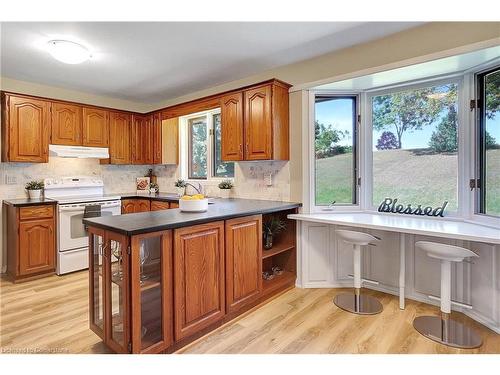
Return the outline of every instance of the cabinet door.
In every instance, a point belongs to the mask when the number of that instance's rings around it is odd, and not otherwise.
[[[144,156],[144,164],[153,164],[154,160],[153,145],[153,116],[147,116],[145,119],[141,134],[141,140],[143,144]]]
[[[109,129],[109,115],[107,111],[99,109],[84,107],[83,110],[83,146],[96,147],[108,147]]]
[[[102,253],[104,257],[105,277],[104,276],[105,285],[104,289],[105,293],[105,341],[107,345],[117,353],[127,353],[129,349],[130,338],[129,271],[128,237],[117,233],[105,231],[105,244],[102,249]]]
[[[109,146],[110,160],[111,164],[131,164],[130,151],[130,129],[131,125],[130,120],[130,115],[125,113],[115,112],[111,112],[109,124],[110,127],[109,132],[110,135],[109,140]]]
[[[135,211],[135,199],[125,199],[121,201],[121,213],[123,214],[127,214],[134,213]]]
[[[170,206],[169,202],[157,201],[153,201],[155,200],[151,201],[151,211],[156,211],[169,209],[170,207]]]
[[[244,91],[245,115],[245,160],[261,160],[272,159],[272,133],[271,96],[272,94],[271,85],[265,86]]]
[[[156,112],[153,116],[153,164],[162,164],[162,149],[161,145],[162,141],[162,137],[161,114]]]
[[[220,320],[225,314],[224,256],[224,221],[177,229],[174,233],[174,301],[175,339],[179,340],[192,335]]]
[[[161,164],[179,164],[179,117],[161,120]]]
[[[132,327],[132,353],[158,353],[173,344],[173,312],[172,289],[172,231],[145,234],[132,237],[131,266],[131,284],[132,314],[133,318]]]
[[[146,118],[142,116],[133,116],[131,136],[131,140],[132,164],[146,164],[147,156],[146,142],[145,141],[147,130],[146,128],[147,124]]]
[[[222,159],[224,161],[238,161],[243,160],[243,95],[242,92],[224,96],[221,101],[221,137]]]
[[[55,267],[55,242],[54,219],[40,219],[20,222],[19,227],[19,275],[27,275],[44,271],[53,270]]]
[[[260,296],[262,289],[262,218],[260,214],[253,216],[227,220],[225,225],[226,247],[226,296],[227,312],[232,313],[253,302]]]
[[[146,212],[150,211],[150,200],[148,199],[136,199],[135,202],[135,212]]]
[[[104,327],[104,316],[105,318],[104,303],[105,300],[104,295],[105,275],[104,258],[102,249],[105,243],[104,234],[104,230],[91,227],[88,229],[89,239],[89,301],[90,329],[95,333],[103,340],[105,340]]]
[[[179,208],[179,203],[175,202],[171,202],[169,206],[170,206],[170,209]]]
[[[48,149],[50,129],[50,102],[40,100],[11,96],[9,94],[7,107],[8,109],[8,129],[1,137],[8,137],[7,161],[20,162],[48,162]],[[3,148],[7,146],[4,142]]]
[[[80,106],[54,102],[52,103],[51,130],[51,144],[64,145],[82,145],[82,109]]]

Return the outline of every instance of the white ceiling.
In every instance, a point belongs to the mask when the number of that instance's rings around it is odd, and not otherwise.
[[[403,82],[417,81],[431,77],[438,77],[466,71],[475,67],[495,60],[500,59],[500,46],[498,47],[493,47],[453,56],[448,57],[413,65],[385,71],[353,78],[317,86],[315,89],[322,90],[336,90],[347,91],[352,90],[356,91],[361,90],[366,90],[388,86]]]
[[[5,77],[145,103],[154,103],[183,95],[262,72],[275,67],[296,62],[346,47],[382,37],[421,24],[416,22],[270,22],[252,23],[157,22],[141,23],[119,22],[31,23],[16,22],[10,23],[2,22],[1,27],[1,75]],[[92,60],[79,65],[66,65],[55,60],[45,51],[46,41],[61,38],[79,42],[90,48],[94,55]]]

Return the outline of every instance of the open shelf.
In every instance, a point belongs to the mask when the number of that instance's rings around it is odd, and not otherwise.
[[[294,273],[290,271],[284,271],[282,275],[276,276],[271,280],[263,280],[263,289],[264,293],[272,291],[279,288],[283,287],[288,284],[292,285],[295,281],[296,277],[295,273]]]
[[[295,244],[285,243],[279,243],[275,245],[270,249],[266,250],[265,249],[263,250],[262,259],[265,259],[281,253],[287,251],[295,249]]]

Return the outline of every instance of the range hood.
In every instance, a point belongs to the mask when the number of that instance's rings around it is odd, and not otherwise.
[[[55,145],[49,144],[49,156],[63,157],[68,158],[90,158],[105,159],[109,158],[109,148],[93,147],[73,146],[69,146]]]

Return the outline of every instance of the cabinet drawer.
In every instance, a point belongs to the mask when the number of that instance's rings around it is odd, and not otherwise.
[[[29,206],[20,208],[20,220],[24,220],[44,218],[50,218],[54,216],[54,209],[53,205],[41,205],[37,206]]]
[[[170,206],[169,202],[159,201],[152,200],[151,203],[151,211],[165,210],[170,208]]]

